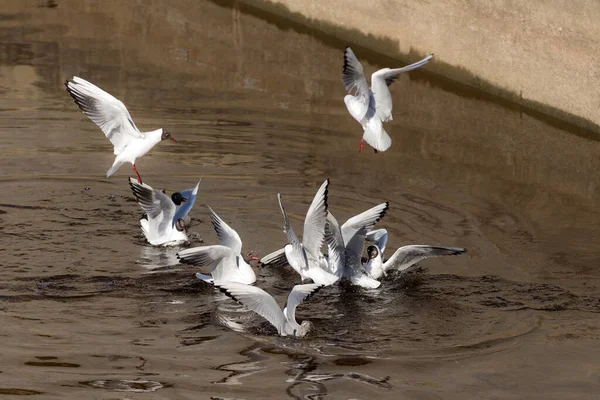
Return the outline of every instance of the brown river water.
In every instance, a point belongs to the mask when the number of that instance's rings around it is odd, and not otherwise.
[[[341,73],[344,42],[228,1],[3,1],[0,13],[0,398],[87,399],[596,399],[600,390],[600,143],[594,135],[536,115],[420,70],[393,83],[394,120],[385,126],[394,142],[386,153],[357,152],[362,129],[344,109]],[[388,278],[377,291],[341,286],[325,288],[298,308],[299,319],[310,319],[317,329],[304,340],[276,337],[268,325],[194,277],[197,268],[177,264],[176,248],[153,248],[145,242],[137,222],[142,213],[128,188],[129,165],[124,165],[113,178],[104,178],[113,161],[112,146],[99,129],[76,108],[62,83],[73,74],[88,79],[125,102],[140,130],[167,128],[180,143],[162,142],[136,164],[147,184],[172,191],[188,188],[204,176],[192,215],[195,243],[217,244],[205,204],[212,206],[242,237],[245,252],[263,256],[286,243],[276,193],[281,191],[297,232],[318,185],[331,178],[329,207],[341,221],[382,201],[390,201],[390,211],[378,225],[389,231],[388,253],[404,244],[434,244],[467,247],[467,255],[426,260],[404,276]],[[254,264],[258,277],[257,285],[274,294],[281,304],[299,276],[289,269],[267,268]],[[419,59],[393,60],[355,46],[367,73]]]

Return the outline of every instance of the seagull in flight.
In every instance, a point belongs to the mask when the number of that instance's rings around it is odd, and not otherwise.
[[[179,245],[188,241],[187,234],[185,228],[185,220],[195,201],[201,179],[194,188],[178,192],[173,193],[171,197],[167,196],[163,191],[153,189],[152,187],[144,183],[139,183],[132,178],[129,178],[129,184],[136,199],[147,216],[147,219],[143,218],[139,221],[144,235],[150,244],[157,246]]]
[[[367,262],[363,265],[364,269],[369,276],[374,279],[379,279],[392,270],[401,271],[405,271],[418,262],[427,258],[461,254],[466,253],[466,249],[457,247],[453,247],[422,245],[409,245],[398,248],[389,259],[384,262],[383,255],[387,241],[388,235],[386,229],[379,229],[368,232],[366,240],[375,243],[367,248]]]
[[[370,89],[364,75],[363,68],[350,47],[346,47],[344,55],[343,76],[344,87],[349,92],[355,91],[345,96],[344,101],[349,112],[362,126],[364,131],[359,148],[359,152],[363,150],[363,140],[374,148],[375,152],[387,150],[391,144],[391,138],[383,128],[383,123],[392,120],[392,99],[389,87],[401,73],[411,71],[424,65],[432,59],[433,55],[428,56],[417,62],[404,67],[395,69],[385,68],[379,70],[372,74]]]
[[[65,82],[66,89],[73,99],[76,105],[99,127],[114,146],[115,161],[112,166],[107,172],[106,177],[113,175],[120,167],[124,163],[128,162],[132,164],[132,168],[137,177],[138,183],[143,183],[135,164],[136,160],[147,153],[159,142],[168,139],[177,142],[166,130],[162,129],[146,132],[141,132],[134,123],[127,109],[123,103],[108,93],[84,79],[75,76]]]
[[[265,319],[276,328],[280,336],[288,336],[303,337],[311,330],[313,326],[311,322],[305,320],[299,325],[295,318],[295,311],[298,305],[319,290],[324,285],[314,284],[303,284],[294,286],[288,297],[286,306],[282,311],[276,300],[272,296],[262,289],[258,287],[235,282],[219,281],[213,281],[214,286],[227,295],[250,310],[253,311]]]

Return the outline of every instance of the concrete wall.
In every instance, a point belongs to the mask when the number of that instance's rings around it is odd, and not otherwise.
[[[347,41],[399,58],[405,58],[409,53],[412,62],[418,55],[435,52],[436,62],[426,66],[431,71],[509,99],[600,133],[600,2],[596,0],[446,0],[431,1],[413,0],[260,0],[242,0],[242,2],[291,18]]]

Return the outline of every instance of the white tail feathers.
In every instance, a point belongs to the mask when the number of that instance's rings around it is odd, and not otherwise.
[[[122,162],[115,160],[115,161],[112,166],[107,172],[106,176],[109,177],[112,175],[122,166],[123,162]]]
[[[369,120],[366,125],[364,130],[363,139],[373,148],[378,151],[386,151],[391,145],[392,140],[383,127],[382,121],[379,118],[375,117]]]

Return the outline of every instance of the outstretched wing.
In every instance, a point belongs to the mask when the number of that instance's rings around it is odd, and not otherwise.
[[[426,258],[462,254],[466,252],[466,249],[454,247],[431,246],[425,245],[410,245],[399,248],[383,265],[383,270],[386,271],[393,269],[400,271],[406,270],[418,262]]]
[[[261,258],[259,262],[263,265],[273,267],[279,267],[284,266],[288,264],[287,258],[285,254],[285,248],[280,249],[275,251]]]
[[[308,267],[308,261],[302,244],[293,230],[291,226],[283,203],[282,196],[278,192],[278,199],[281,211],[284,218],[284,231],[287,236],[289,244],[293,247],[293,256],[298,258],[299,263],[304,265],[304,269]]]
[[[176,255],[180,262],[180,263],[189,264],[197,266],[206,266],[212,269],[216,267],[225,257],[235,257],[231,249],[228,247],[220,245],[212,245],[210,246],[204,246],[191,248],[180,251]]]
[[[388,238],[388,234],[386,229],[381,228],[381,229],[372,230],[367,233],[366,240],[375,244],[378,248],[383,258],[383,253],[384,253]]]
[[[181,192],[182,196],[187,200],[177,208],[176,212],[172,221],[173,226],[178,219],[184,219],[192,208],[196,199],[199,186],[202,180],[202,177],[193,189],[188,189]]]
[[[255,312],[264,318],[274,326],[280,334],[284,331],[285,322],[285,318],[279,306],[273,297],[263,290],[257,287],[244,284],[225,281],[214,281],[214,286],[227,295],[250,310]]]
[[[363,253],[366,236],[369,231],[371,231],[374,226],[385,214],[389,207],[389,202],[384,202],[358,215],[351,218],[343,224],[341,230],[346,248],[345,255],[346,253],[345,267],[356,271],[362,268],[362,262],[361,258]]]
[[[131,177],[129,179],[129,184],[136,199],[144,211],[148,216],[150,226],[157,226],[157,231],[158,235],[162,235],[172,222],[176,209],[175,205],[170,198],[160,191],[154,189],[148,185],[143,183],[141,184]]]
[[[236,255],[240,255],[242,248],[242,242],[237,232],[233,229],[220,218],[214,211],[210,206],[208,206],[211,216],[211,221],[222,246],[230,247]]]
[[[325,230],[325,238],[328,248],[328,264],[330,271],[339,277],[343,277],[345,262],[345,247],[340,228],[338,223],[334,216],[329,211],[327,217],[327,222]]]
[[[285,309],[285,315],[288,321],[292,323],[297,323],[295,319],[295,311],[298,305],[303,301],[307,299],[312,295],[316,293],[320,289],[325,286],[323,285],[316,284],[306,284],[298,285],[294,286],[292,290],[288,296],[287,303]]]
[[[320,256],[325,234],[325,227],[327,216],[327,202],[329,179],[326,179],[317,192],[308,210],[305,218],[302,242],[303,247],[317,260]]]
[[[376,113],[383,122],[388,121],[392,119],[392,98],[388,87],[401,73],[411,71],[424,65],[432,59],[433,55],[430,55],[417,62],[401,68],[393,69],[387,68],[381,69],[372,74],[371,81],[371,88],[376,104]]]
[[[65,82],[66,89],[73,99],[75,103],[104,133],[114,146],[114,154],[117,155],[135,138],[145,138],[145,136],[135,125],[127,109],[123,103],[108,93],[84,79],[74,76],[72,79]]]

